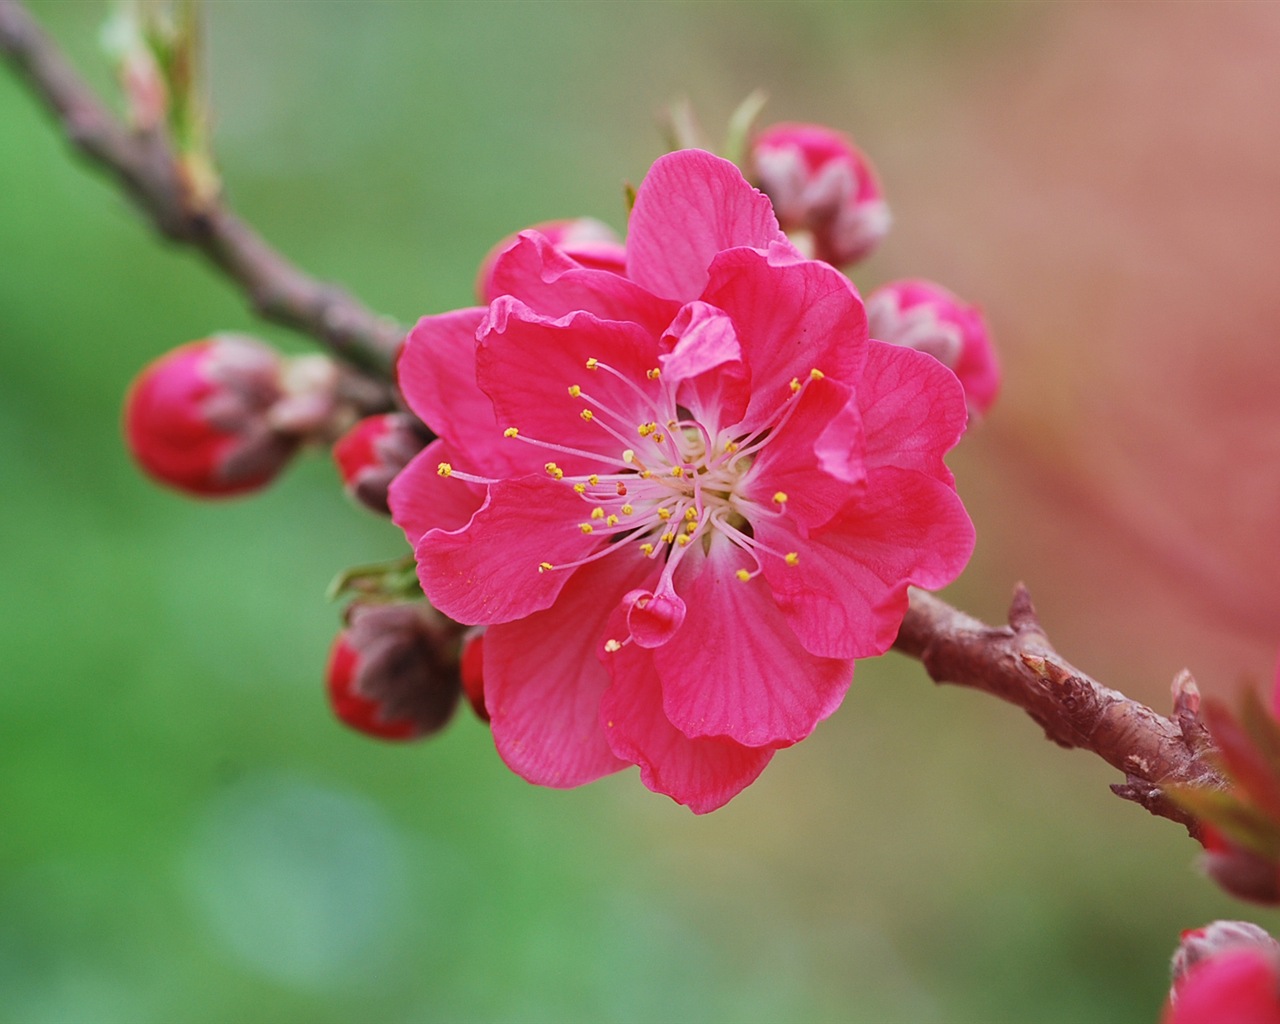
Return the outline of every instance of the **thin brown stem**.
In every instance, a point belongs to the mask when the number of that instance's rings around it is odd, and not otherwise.
[[[309,335],[342,359],[383,380],[391,380],[394,358],[405,332],[392,320],[374,313],[343,290],[310,277],[276,251],[222,201],[196,202],[170,142],[163,132],[132,132],[100,101],[17,0],[0,0],[0,52],[56,119],[69,143],[86,159],[110,175],[167,239],[198,249],[240,288],[257,314],[263,318]]]
[[[915,590],[894,648],[921,661],[932,680],[978,689],[1020,707],[1043,728],[1047,737],[1063,747],[1091,750],[1125,775],[1126,782],[1111,787],[1120,797],[1137,802],[1152,813],[1184,824],[1195,838],[1200,830],[1194,818],[1167,798],[1160,787],[1170,783],[1222,787],[1226,782],[1208,758],[1214,749],[1199,715],[1199,694],[1191,675],[1184,670],[1173,680],[1173,718],[1168,718],[1089,677],[1059,656],[1044,633],[1025,587],[1017,586],[1007,626],[991,627],[965,614],[932,595]]]

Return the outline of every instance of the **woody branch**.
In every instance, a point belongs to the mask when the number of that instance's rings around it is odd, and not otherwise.
[[[131,132],[105,108],[17,0],[0,0],[0,52],[56,118],[66,138],[79,152],[114,178],[165,238],[197,248],[243,291],[261,317],[307,334],[359,369],[366,385],[389,397],[391,369],[403,332],[394,322],[373,312],[339,288],[314,280],[278,253],[219,199],[194,203],[165,132]],[[990,627],[929,594],[915,590],[894,647],[921,662],[931,678],[983,691],[1022,708],[1060,746],[1092,751],[1125,775],[1125,783],[1111,786],[1116,793],[1199,834],[1197,821],[1162,794],[1161,783],[1225,786],[1222,776],[1208,761],[1214,747],[1198,714],[1199,694],[1189,672],[1175,678],[1173,716],[1168,718],[1081,673],[1056,653],[1040,625],[1026,591],[1018,587],[1007,626]]]

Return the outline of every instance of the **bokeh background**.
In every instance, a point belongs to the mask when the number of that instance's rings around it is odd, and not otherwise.
[[[1022,715],[983,695],[935,686],[897,654],[863,664],[844,708],[725,809],[701,819],[644,790],[631,772],[570,793],[533,789],[502,768],[483,727],[463,714],[441,738],[406,750],[363,741],[330,720],[320,683],[338,612],[322,595],[338,569],[402,552],[397,531],[345,502],[326,457],[307,458],[270,492],[250,500],[200,505],[155,488],[133,470],[117,436],[120,399],[137,367],[174,344],[220,329],[250,329],[293,351],[304,343],[252,321],[236,294],[191,254],[158,243],[113,189],[76,161],[13,77],[0,68],[0,1021],[22,1022],[675,1021],[1062,1022],[1155,1020],[1177,931],[1226,915],[1280,924],[1215,892],[1191,867],[1197,848],[1179,829],[1109,795],[1116,773],[1086,754],[1053,748]],[[878,165],[897,219],[894,233],[854,278],[865,288],[904,275],[935,278],[988,309],[1006,368],[1005,398],[951,460],[980,535],[973,567],[949,596],[976,615],[998,619],[1016,579],[1027,580],[1059,648],[1097,676],[1163,709],[1173,672],[1189,664],[1209,693],[1270,682],[1280,639],[1280,135],[1280,6],[1248,4],[421,3],[243,2],[207,6],[218,150],[231,201],[287,254],[403,320],[469,303],[475,265],[496,238],[538,220],[587,213],[623,227],[622,192],[661,150],[654,115],[675,95],[689,95],[713,134],[750,89],[769,90],[765,119],[821,120],[852,132]],[[100,89],[112,87],[97,41],[105,3],[45,1],[31,6]]]

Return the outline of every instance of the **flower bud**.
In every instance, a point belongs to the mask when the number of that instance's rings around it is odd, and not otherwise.
[[[473,627],[463,637],[460,659],[460,673],[463,690],[477,716],[484,722],[490,722],[490,717],[485,704],[483,680],[483,640],[485,627]]]
[[[763,131],[753,142],[749,159],[751,180],[771,198],[781,229],[796,237],[801,231],[811,236],[814,258],[838,265],[850,264],[867,256],[886,234],[892,220],[875,173],[869,161],[846,135],[818,125],[782,123]]]
[[[999,391],[1000,373],[987,325],[979,308],[966,304],[945,288],[925,280],[903,280],[889,283],[875,290],[865,301],[869,333],[875,339],[914,348],[934,356],[956,374],[964,389],[971,417],[981,416],[991,407]]]
[[[327,675],[329,700],[337,717],[353,729],[387,740],[407,740],[426,736],[440,730],[450,719],[461,692],[456,659],[456,629],[435,614],[424,602],[390,604],[356,603],[348,608],[348,627],[340,633],[332,648]]]
[[[1202,870],[1223,889],[1237,898],[1265,905],[1280,905],[1280,865],[1267,857],[1236,845],[1210,824],[1202,822],[1202,842],[1206,851],[1201,860]]]
[[[1181,936],[1181,942],[1172,959],[1171,972],[1175,985],[1200,963],[1229,950],[1243,948],[1255,948],[1269,954],[1280,954],[1280,944],[1262,928],[1249,922],[1218,920],[1198,929],[1184,931]]]
[[[247,337],[227,334],[192,342],[171,351],[145,367],[132,384],[125,405],[124,427],[128,446],[141,468],[157,481],[198,496],[232,495],[260,488],[274,478],[294,454],[299,438],[278,430],[268,419],[271,409],[280,398],[283,361],[272,349]]]
[[[418,431],[414,419],[404,413],[390,413],[367,417],[359,421],[336,442],[333,448],[333,455],[348,494],[372,510],[384,515],[390,515],[387,494],[391,480],[424,446],[424,439]]]
[[[585,267],[625,274],[625,247],[614,231],[602,222],[590,217],[542,222],[527,229],[542,232],[556,249]],[[513,233],[502,240],[489,251],[481,262],[476,282],[476,292],[481,302],[487,304],[497,297],[493,282],[493,271],[498,258],[516,239],[519,233]]]
[[[1160,1024],[1280,1024],[1280,962],[1274,942],[1264,931],[1265,943],[1229,943],[1219,950],[1186,966],[1185,973],[1176,976]],[[1239,926],[1243,922],[1218,922],[1224,925]]]

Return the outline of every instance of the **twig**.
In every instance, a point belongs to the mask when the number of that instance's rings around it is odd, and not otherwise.
[[[294,266],[219,200],[200,205],[193,203],[173,151],[163,132],[131,132],[99,100],[17,0],[0,0],[0,52],[58,121],[70,144],[91,162],[110,174],[167,239],[196,248],[237,284],[259,316],[311,336],[346,361],[383,380],[391,379],[394,357],[405,332],[393,320],[375,314],[338,287],[319,282]]]
[[[894,648],[921,661],[932,680],[976,688],[1020,707],[1045,730],[1046,737],[1064,747],[1091,750],[1125,775],[1126,782],[1110,787],[1117,795],[1140,804],[1153,814],[1179,822],[1197,839],[1201,830],[1193,817],[1170,801],[1159,788],[1167,782],[1224,788],[1226,781],[1208,759],[1214,748],[1199,715],[1199,694],[1191,674],[1183,670],[1173,681],[1174,716],[1170,719],[1087,676],[1060,657],[1047,640],[1025,587],[1017,587],[1006,627],[990,627],[929,594],[913,590],[909,609]]]

